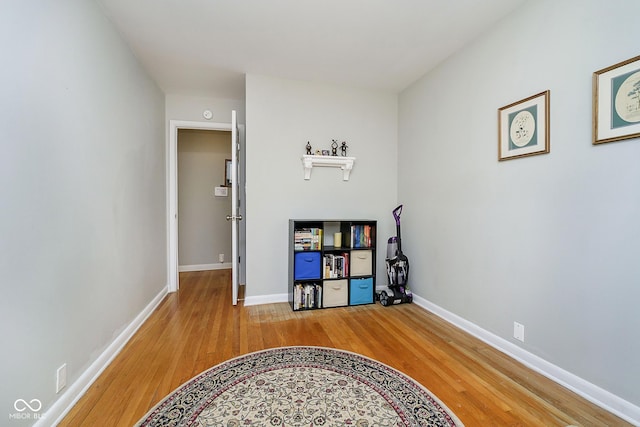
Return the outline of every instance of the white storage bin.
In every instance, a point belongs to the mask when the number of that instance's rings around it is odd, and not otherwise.
[[[363,276],[372,275],[372,250],[352,250],[350,257],[350,269],[349,276]]]
[[[323,307],[329,307],[348,306],[348,281],[344,279],[342,280],[327,280],[323,281]]]

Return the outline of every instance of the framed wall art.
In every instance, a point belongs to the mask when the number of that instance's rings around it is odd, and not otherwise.
[[[230,159],[226,159],[225,162],[225,182],[223,186],[227,187],[231,187],[232,185],[232,160]]]
[[[640,55],[593,73],[593,144],[598,144],[640,137]]]
[[[499,136],[498,147],[498,160],[500,161],[547,153],[550,151],[549,122],[550,90],[548,90],[498,109]]]

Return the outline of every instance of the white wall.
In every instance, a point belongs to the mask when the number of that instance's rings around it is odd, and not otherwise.
[[[169,120],[176,120],[195,121],[225,123],[231,123],[231,111],[236,109],[238,123],[245,124],[245,105],[244,100],[239,100],[205,97],[200,97],[180,94],[168,93],[166,96],[166,109],[167,129]],[[203,110],[208,110],[212,112],[213,116],[210,120],[206,120],[203,116]]]
[[[6,424],[16,399],[41,400],[43,413],[60,395],[55,395],[55,372],[64,363],[68,364],[67,389],[130,322],[166,287],[164,96],[152,82],[94,2],[81,0],[0,2],[0,50],[3,54],[3,64],[0,68],[0,200],[0,270],[2,274],[0,306],[0,330],[3,341],[0,359],[0,415]]]
[[[406,202],[403,216],[404,248],[412,263],[412,282],[415,292],[424,298],[635,405],[640,405],[640,373],[637,356],[640,352],[640,261],[640,196],[639,139],[596,146],[591,145],[592,72],[638,55],[640,3],[621,0],[606,1],[547,0],[529,2],[486,34],[400,94],[399,111],[399,199]],[[497,162],[497,109],[547,89],[551,90],[551,154]],[[525,344],[512,340],[514,320],[525,325]]]
[[[232,232],[231,223],[225,219],[231,213],[231,192],[229,187],[227,196],[214,196],[215,188],[225,185],[225,160],[231,158],[231,133],[227,131],[218,131],[182,129],[178,131],[178,231],[179,239],[178,252],[179,266],[184,269],[210,268],[225,266],[219,262],[218,254],[224,254],[225,262],[230,263]]]
[[[288,218],[351,219],[375,219],[379,221],[378,245],[386,245],[386,236],[395,234],[391,212],[397,199],[396,192],[397,96],[393,94],[273,78],[248,74],[246,92],[247,133],[246,184],[247,208],[246,216],[247,236],[247,297],[287,294]],[[347,155],[357,157],[350,181],[343,181],[341,170],[333,168],[313,168],[310,180],[305,181],[301,160],[308,140],[315,149],[329,149],[332,139],[345,140],[349,147]],[[378,268],[379,280],[384,286],[384,250],[378,252]]]

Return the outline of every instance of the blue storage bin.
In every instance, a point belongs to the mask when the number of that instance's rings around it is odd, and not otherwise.
[[[350,305],[367,304],[373,303],[373,278],[363,278],[359,279],[350,279]]]
[[[295,254],[294,267],[294,280],[317,279],[321,278],[321,265],[320,252],[299,252]]]

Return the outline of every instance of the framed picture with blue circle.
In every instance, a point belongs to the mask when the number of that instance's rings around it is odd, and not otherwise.
[[[498,109],[499,138],[498,145],[498,160],[500,161],[547,153],[550,152],[549,122],[550,90],[531,96]]]
[[[640,137],[640,55],[628,60],[618,63],[593,73],[593,144],[599,144],[635,138]]]

